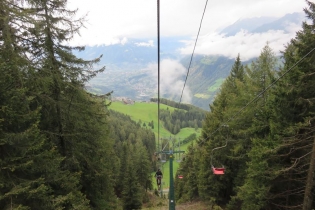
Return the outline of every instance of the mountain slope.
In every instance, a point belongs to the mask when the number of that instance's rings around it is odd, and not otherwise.
[[[206,110],[209,110],[209,105],[214,98],[216,93],[219,89],[220,86],[224,80],[229,74],[231,67],[234,63],[234,59],[230,59],[225,57],[219,56],[205,56],[197,55],[194,59],[194,64],[187,81],[187,83],[193,94],[192,103],[193,104]]]
[[[156,40],[143,39],[143,40],[130,39],[116,45],[87,47],[85,52],[78,53],[79,56],[87,59],[91,59],[103,54],[100,65],[106,65],[106,70],[90,81],[87,87],[91,92],[102,94],[112,91],[115,97],[120,97],[125,96],[137,101],[148,101],[151,97],[156,97],[157,91],[157,51]],[[196,55],[195,53],[187,81],[187,87],[191,92],[191,103],[204,109],[209,111],[209,105],[213,100],[217,91],[224,80],[229,74],[231,68],[235,59],[216,55]],[[264,33],[270,31],[280,30],[285,34],[301,23],[304,16],[302,13],[288,14],[280,18],[268,17],[263,17],[240,20],[221,31],[226,37],[230,38],[242,30],[247,30],[248,33],[257,34]],[[190,55],[188,56],[179,53],[182,48],[188,43],[182,40],[192,40],[188,37],[162,37],[160,50],[161,62],[165,59],[171,59],[175,64],[180,63],[186,72],[190,59]],[[181,94],[182,85],[185,80],[186,73],[179,75],[178,70],[172,66],[164,66],[162,70],[165,74],[161,76],[161,83],[172,79],[172,83],[166,89],[175,89],[167,92],[165,90],[161,96],[178,102]],[[247,61],[244,64],[251,62]],[[175,79],[174,75],[178,76]]]
[[[284,16],[280,18],[270,17],[260,17],[250,18],[239,20],[233,24],[225,28],[219,33],[224,34],[227,36],[233,36],[235,35],[242,30],[249,31],[247,32],[254,33],[261,33],[266,32],[270,30],[279,30],[283,31],[287,33],[289,31],[288,27],[293,24],[298,25],[300,25],[305,18],[305,17],[304,13],[294,13],[290,14],[287,14]]]
[[[258,27],[262,26],[262,25],[270,23],[278,19],[274,17],[254,17],[256,18],[252,18],[242,19],[237,21],[233,24],[225,28],[219,33],[224,34],[227,36],[233,36],[242,30],[251,31],[252,31]]]
[[[305,18],[305,17],[304,13],[291,13],[293,14],[288,14],[281,18],[276,20],[269,23],[266,23],[258,27],[253,30],[250,31],[253,33],[260,33],[271,30],[281,30],[287,33],[290,32],[290,26],[294,25],[292,24],[299,25],[300,25]]]

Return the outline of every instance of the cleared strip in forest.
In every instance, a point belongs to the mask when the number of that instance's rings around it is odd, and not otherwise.
[[[146,123],[146,125],[153,120],[154,124],[154,128],[153,130],[157,138],[157,113],[156,111],[157,107],[157,103],[141,102],[136,102],[133,104],[125,104],[119,101],[120,102],[113,102],[109,108],[110,109],[130,116],[135,122],[139,122],[140,119],[142,123]],[[160,136],[163,138],[168,138],[171,136],[176,138],[176,144],[178,140],[182,141],[189,136],[195,132],[199,137],[201,129],[196,130],[193,128],[184,128],[175,136],[161,126],[160,131]],[[163,166],[163,172],[164,176],[163,180],[164,184],[163,188],[169,188],[169,160]],[[180,164],[176,160],[176,156],[173,163],[174,171],[175,175]],[[173,107],[162,104],[160,104],[160,108],[164,109],[168,109],[172,111],[176,110]],[[181,144],[180,147],[181,150],[187,150],[187,147],[192,143],[190,142],[185,144]],[[154,173],[152,173],[152,180],[154,188],[156,188],[156,182],[154,177]]]

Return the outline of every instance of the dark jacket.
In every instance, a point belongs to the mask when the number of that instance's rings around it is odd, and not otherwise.
[[[155,177],[162,176],[163,176],[163,175],[161,171],[157,171],[155,175]]]

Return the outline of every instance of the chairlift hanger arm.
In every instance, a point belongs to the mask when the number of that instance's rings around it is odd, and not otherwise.
[[[227,146],[228,140],[228,135],[226,139],[225,145],[221,146],[222,147],[217,147],[213,149],[212,148],[212,152],[215,150],[223,148]],[[226,124],[223,124],[219,127],[228,127],[226,128],[230,127]]]
[[[171,151],[173,150],[169,151],[161,151],[156,153],[159,154],[171,154],[180,153],[184,153],[186,152],[181,150],[177,151]]]
[[[226,140],[226,144],[220,147],[215,147],[217,148],[212,149],[212,151],[223,148],[227,146],[227,142]]]

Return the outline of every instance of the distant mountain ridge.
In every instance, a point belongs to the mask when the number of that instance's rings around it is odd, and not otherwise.
[[[134,100],[148,100],[153,97],[156,97],[157,91],[157,78],[153,78],[152,68],[156,68],[153,64],[157,64],[157,44],[155,39],[128,39],[124,43],[106,46],[104,45],[99,46],[87,47],[85,51],[76,54],[85,59],[91,59],[103,54],[103,57],[99,65],[106,66],[105,72],[92,79],[87,86],[90,91],[101,94],[114,91],[114,97],[126,96]],[[208,110],[220,86],[229,73],[235,60],[222,56],[196,55],[195,53],[187,82],[187,86],[191,92],[191,103],[196,106]],[[273,30],[273,31],[280,30],[287,34],[288,26],[293,24],[300,25],[305,17],[304,13],[291,13],[280,18],[268,17],[262,17],[239,20],[220,31],[227,36],[233,36],[242,30],[246,30],[250,33],[261,33]],[[166,59],[170,59],[175,60],[187,68],[190,60],[190,55],[186,55],[180,54],[180,49],[186,46],[184,40],[191,40],[191,37],[162,37],[160,44],[160,52],[161,60]],[[179,93],[175,94],[168,93],[160,97],[168,98],[175,101],[179,100]],[[177,79],[184,81],[185,77],[183,76]],[[161,78],[162,81],[168,78]],[[249,60],[243,64],[249,63]]]
[[[224,34],[227,36],[233,36],[242,30],[251,31],[255,30],[258,27],[272,22],[278,19],[274,17],[254,17],[256,18],[251,18],[243,19],[237,21],[233,24],[225,28],[219,33]]]
[[[291,23],[292,24],[300,25],[305,18],[305,17],[304,13],[291,13],[293,14],[288,14],[283,17],[269,23],[266,23],[258,27],[254,30],[250,31],[253,33],[260,33],[271,30],[282,30],[285,32],[290,32],[288,31],[288,27]]]
[[[284,16],[280,18],[270,17],[260,17],[250,18],[239,20],[233,24],[225,28],[219,33],[224,34],[227,36],[233,36],[235,35],[242,30],[249,31],[247,32],[254,33],[261,33],[266,32],[270,30],[281,30],[285,32],[288,32],[287,28],[288,24],[295,24],[300,25],[305,18],[305,17],[304,13],[300,12],[302,13],[295,13],[287,14]]]
[[[103,57],[99,65],[114,66],[118,67],[122,69],[126,67],[126,69],[134,67],[138,68],[147,66],[148,63],[152,63],[157,61],[157,49],[156,40],[148,39],[138,40],[140,39],[128,39],[125,43],[121,44],[110,45],[88,46],[86,47],[85,51],[75,53],[80,57],[87,59],[92,59],[102,54]],[[160,53],[161,59],[169,58],[170,59],[178,59],[182,57],[179,53],[179,48],[183,47],[184,43],[180,41],[182,40],[189,39],[189,37],[169,37],[165,38],[161,38],[160,43]]]

